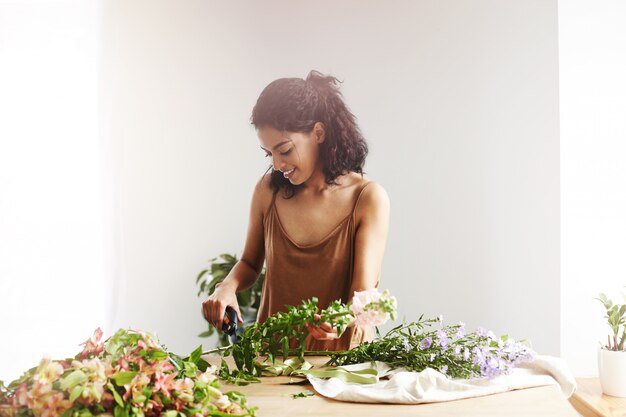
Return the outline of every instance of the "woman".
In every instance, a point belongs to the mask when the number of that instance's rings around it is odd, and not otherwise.
[[[384,188],[362,176],[367,147],[353,115],[344,103],[335,78],[312,70],[305,80],[298,78],[283,78],[270,83],[260,95],[252,113],[251,122],[256,128],[261,148],[273,165],[257,184],[252,198],[249,225],[243,255],[226,278],[203,303],[203,313],[208,322],[220,329],[226,307],[230,304],[241,318],[235,292],[249,288],[258,277],[265,261],[266,275],[257,319],[261,322],[276,311],[286,311],[285,305],[298,305],[304,300],[316,296],[319,300],[319,306],[324,309],[332,300],[350,301],[354,292],[377,287],[388,230],[389,214],[389,200]],[[327,322],[318,326],[308,325],[307,350],[345,350],[373,338],[372,328],[350,326],[340,338]]]

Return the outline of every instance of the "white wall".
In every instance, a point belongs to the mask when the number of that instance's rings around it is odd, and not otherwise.
[[[74,355],[105,317],[105,303],[101,296],[104,286],[102,235],[103,231],[101,179],[97,122],[97,99],[95,1],[71,1],[43,2],[38,1],[0,2],[0,359],[0,380],[11,381],[39,362],[44,354],[57,359]]]
[[[410,319],[423,311],[532,339],[538,351],[555,354],[560,351],[577,375],[595,375],[595,348],[607,333],[601,307],[593,298],[601,290],[617,296],[624,276],[626,118],[624,5],[618,1],[561,0],[558,12],[561,152],[560,229],[559,216],[556,38],[556,6],[554,2],[350,2],[315,5],[287,2],[228,5],[217,2],[100,2],[100,116],[106,179],[100,184],[95,112],[94,19],[93,2],[0,1],[0,306],[5,325],[0,331],[0,379],[12,379],[46,353],[58,358],[73,353],[94,327],[134,326],[157,331],[172,349],[184,353],[203,340],[194,337],[203,325],[192,279],[208,258],[220,252],[242,250],[250,191],[265,165],[247,117],[258,94],[269,81],[282,76],[304,76],[312,67],[346,79],[343,91],[371,144],[367,172],[386,187],[392,199],[392,227],[383,272],[383,284],[399,295],[402,313]],[[100,199],[107,201],[107,263],[101,258]],[[103,294],[101,272],[106,271],[107,287]],[[559,291],[559,234],[562,277]]]
[[[593,299],[600,291],[609,294],[618,302],[625,302],[620,295],[626,283],[626,97],[626,43],[626,3],[616,0],[606,0],[591,2],[579,0],[559,1],[559,38],[561,125],[561,184],[562,298],[561,354],[569,363],[576,375],[597,376],[596,352],[600,342],[605,342],[610,329],[603,318],[604,310],[601,304]]]
[[[556,1],[490,1],[303,2],[273,1],[244,3],[208,1],[102,1],[100,111],[103,139],[108,147],[114,205],[109,208],[115,225],[109,245],[112,308],[108,328],[132,326],[157,331],[167,346],[182,354],[203,341],[194,336],[204,327],[193,280],[208,258],[225,251],[239,252],[243,247],[251,190],[267,164],[248,120],[258,94],[273,79],[288,76],[304,76],[312,68],[344,78],[343,92],[371,146],[366,171],[387,188],[392,204],[391,227],[381,283],[398,295],[401,315],[414,320],[421,312],[488,327],[516,338],[529,338],[540,353],[559,354],[559,151],[557,21]]]

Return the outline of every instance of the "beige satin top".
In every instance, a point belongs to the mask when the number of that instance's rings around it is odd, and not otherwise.
[[[257,320],[261,323],[277,311],[286,311],[285,305],[299,306],[302,301],[314,296],[318,298],[320,309],[326,308],[331,301],[339,299],[345,302],[349,299],[354,264],[355,228],[355,210],[361,194],[370,182],[366,182],[356,193],[352,210],[326,237],[314,244],[302,246],[291,240],[282,225],[275,206],[276,193],[274,193],[271,204],[264,218],[264,229],[266,268],[266,275]],[[374,333],[372,326],[350,326],[339,339],[326,341],[313,339],[310,335],[306,341],[306,350],[346,350],[356,346],[361,342],[372,340]]]

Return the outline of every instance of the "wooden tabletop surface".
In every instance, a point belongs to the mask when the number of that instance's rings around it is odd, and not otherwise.
[[[392,416],[396,417],[409,416],[525,416],[575,417],[579,416],[556,385],[531,388],[475,398],[446,402],[414,405],[349,403],[329,399],[317,394],[307,397],[294,399],[291,394],[296,394],[307,390],[314,391],[311,385],[282,385],[291,381],[301,381],[303,378],[277,377],[263,377],[261,383],[255,383],[245,386],[222,385],[222,391],[237,390],[247,395],[249,405],[258,407],[257,416],[262,417],[303,416],[368,417]],[[307,357],[307,360],[317,366],[321,366],[327,358],[321,357]],[[220,357],[204,356],[211,364],[219,364]],[[232,368],[232,357],[227,360]]]
[[[600,383],[598,378],[576,378],[578,389],[570,399],[570,401],[579,413],[586,417],[626,417],[626,398],[613,397],[603,394]]]

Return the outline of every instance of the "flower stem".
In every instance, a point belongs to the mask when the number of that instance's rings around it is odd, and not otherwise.
[[[323,350],[321,351],[305,351],[304,354],[306,356],[327,356],[331,354],[340,353],[344,353],[348,351],[337,351]]]
[[[352,313],[350,312],[337,312],[339,313],[334,313],[327,316],[325,317],[331,319],[335,318],[350,315],[351,317]]]
[[[231,345],[221,347],[213,349],[206,351],[203,352],[202,355],[214,354],[215,353],[220,353],[229,349],[233,347],[232,343]]]

